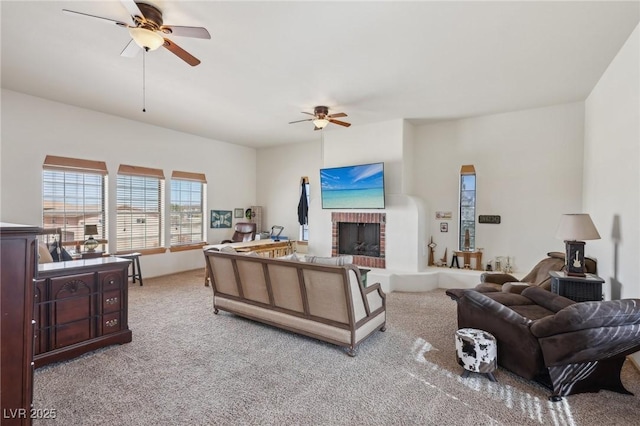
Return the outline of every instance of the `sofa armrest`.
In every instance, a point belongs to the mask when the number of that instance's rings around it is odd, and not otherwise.
[[[502,285],[507,282],[518,282],[519,280],[515,277],[509,274],[503,273],[485,273],[487,272],[481,274],[480,278],[482,283],[493,283]]]
[[[493,318],[520,325],[528,326],[533,322],[529,319],[524,317],[508,307],[488,297],[482,293],[472,290],[465,290],[463,297],[467,299],[469,303],[490,314]]]
[[[526,289],[531,286],[529,284],[518,282],[507,282],[502,285],[502,292],[517,294],[520,294]]]
[[[609,301],[574,303],[561,310],[554,315],[537,320],[531,327],[532,334],[539,338],[593,328],[625,326],[626,325],[640,325],[640,299],[625,299]]]
[[[370,311],[371,312],[375,312],[377,309],[385,307],[386,294],[382,291],[380,283],[374,283],[366,287],[364,291]]]
[[[521,294],[539,305],[552,312],[556,313],[565,308],[576,303],[575,301],[556,294],[537,286],[528,286]]]

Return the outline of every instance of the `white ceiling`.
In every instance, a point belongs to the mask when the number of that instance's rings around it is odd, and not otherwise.
[[[403,117],[419,123],[584,100],[640,19],[640,2],[592,1],[487,2],[481,1],[389,2],[149,1],[163,10],[165,24],[206,27],[212,35],[212,40],[168,37],[202,61],[198,67],[191,67],[163,48],[146,55],[146,113],[142,113],[142,53],[132,59],[118,55],[130,39],[127,30],[91,19],[62,14],[64,8],[127,22],[131,20],[120,1],[1,1],[1,75],[4,88],[213,139],[255,147],[318,140],[311,123],[287,124],[306,117],[300,111],[312,111],[315,105],[328,105],[332,112],[345,112],[353,126]],[[347,128],[331,125],[323,131],[349,132]]]

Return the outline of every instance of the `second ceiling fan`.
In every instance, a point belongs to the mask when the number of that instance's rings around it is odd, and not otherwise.
[[[330,123],[336,124],[341,126],[348,127],[352,124],[340,120],[336,120],[336,118],[346,117],[348,115],[341,112],[339,113],[329,114],[329,108],[325,106],[316,106],[314,109],[314,113],[302,112],[303,114],[312,115],[313,118],[304,119],[290,122],[290,124],[308,121],[312,121],[314,125],[314,130],[320,130],[327,126]]]
[[[167,25],[163,23],[162,11],[157,7],[147,3],[137,2],[130,0],[120,0],[129,13],[134,25],[111,19],[65,9],[62,9],[64,13],[87,17],[128,29],[132,39],[121,52],[122,56],[131,57],[135,56],[141,48],[147,51],[154,50],[162,46],[190,65],[195,67],[201,61],[164,36],[172,35],[205,39],[211,39],[210,33],[204,28],[199,27]]]

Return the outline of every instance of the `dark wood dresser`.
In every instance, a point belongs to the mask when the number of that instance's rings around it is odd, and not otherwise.
[[[132,334],[128,327],[128,269],[130,260],[113,257],[99,258],[40,264],[35,285],[35,356],[34,360],[36,368],[50,363],[67,360],[96,349],[110,345],[131,342]]]
[[[38,227],[0,222],[0,391],[2,425],[31,425],[30,411],[32,402],[33,376],[33,357],[34,329],[33,320],[34,316],[33,281],[37,263],[37,247],[36,238],[43,230]]]

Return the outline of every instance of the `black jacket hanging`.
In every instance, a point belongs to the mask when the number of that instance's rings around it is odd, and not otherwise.
[[[300,200],[298,206],[298,220],[300,225],[304,225],[308,223],[308,203],[306,191],[306,185],[303,179],[302,184]]]

